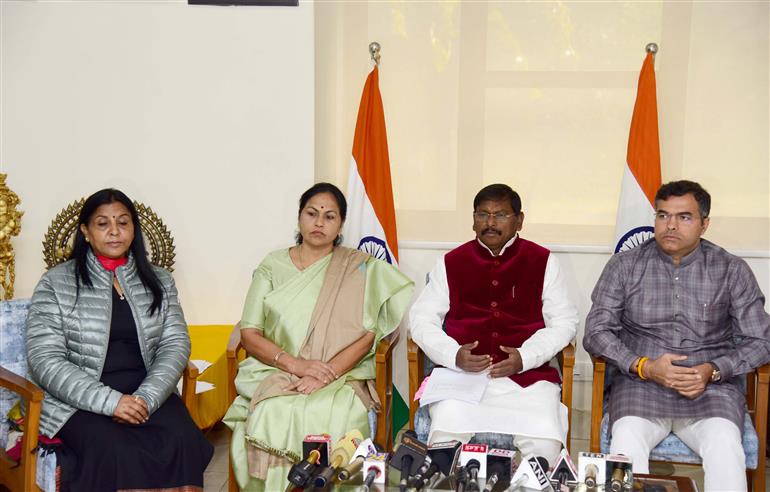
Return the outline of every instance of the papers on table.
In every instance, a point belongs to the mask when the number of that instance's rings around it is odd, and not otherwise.
[[[456,371],[445,368],[435,368],[432,372],[430,376],[420,399],[420,405],[422,406],[439,401],[449,399],[454,399],[474,403],[480,402],[489,382],[488,372],[472,373],[461,371]]]

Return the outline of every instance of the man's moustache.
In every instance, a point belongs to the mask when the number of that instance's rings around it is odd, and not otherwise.
[[[482,230],[482,234],[485,234],[489,232],[492,232],[496,234],[501,235],[501,232],[495,229],[489,228]]]

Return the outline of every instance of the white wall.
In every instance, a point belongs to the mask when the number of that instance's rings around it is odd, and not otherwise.
[[[234,323],[239,317],[252,270],[267,251],[292,242],[299,194],[313,182],[314,115],[314,47],[313,3],[303,3],[298,7],[216,7],[188,6],[186,2],[0,2],[0,7],[2,37],[0,171],[8,174],[8,185],[21,197],[24,213],[21,235],[13,240],[17,256],[16,297],[29,297],[44,268],[41,245],[44,233],[55,214],[72,201],[106,186],[118,187],[134,199],[149,205],[163,218],[176,240],[175,276],[189,323]]]
[[[578,308],[580,320],[577,339],[575,379],[579,381],[590,380],[592,372],[590,358],[582,347],[585,318],[591,306],[590,295],[610,255],[609,248],[574,245],[553,245],[546,245],[558,258],[566,277],[571,295]],[[416,297],[424,287],[426,274],[432,269],[438,259],[451,249],[460,244],[454,243],[404,241],[399,244],[400,268],[416,282]],[[770,310],[770,299],[766,299],[770,291],[770,255],[766,252],[730,251],[745,259],[753,271],[766,298],[765,308]],[[590,409],[590,386],[576,384],[573,407],[580,409]]]

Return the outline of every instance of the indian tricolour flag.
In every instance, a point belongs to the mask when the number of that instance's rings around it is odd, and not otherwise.
[[[626,165],[624,169],[620,199],[616,222],[615,253],[637,246],[653,235],[654,197],[661,184],[661,175],[656,92],[656,82],[654,68],[654,53],[648,52],[640,73],[636,99],[629,133]]]
[[[378,68],[376,65],[367,78],[361,99],[355,131],[347,190],[348,212],[345,227],[345,245],[360,249],[380,259],[397,266],[398,262],[398,244],[385,121],[382,101],[378,85]],[[408,420],[408,407],[404,402],[403,396],[408,394],[407,362],[404,343],[400,343],[394,352],[393,371],[394,390],[393,416],[394,432],[398,431]]]

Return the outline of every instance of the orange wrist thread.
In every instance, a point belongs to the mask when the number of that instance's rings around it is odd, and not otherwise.
[[[643,373],[643,367],[645,363],[645,362],[649,360],[649,357],[645,356],[639,360],[639,361],[637,365],[637,374],[639,378],[643,380],[649,379],[645,377]]]

